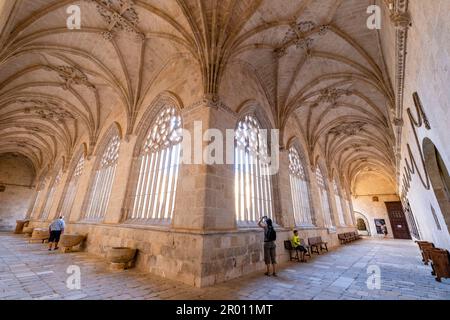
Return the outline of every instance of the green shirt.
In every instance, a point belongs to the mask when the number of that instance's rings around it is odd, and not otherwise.
[[[293,247],[295,248],[299,246],[300,246],[300,239],[298,235],[296,236],[294,235],[291,241]]]

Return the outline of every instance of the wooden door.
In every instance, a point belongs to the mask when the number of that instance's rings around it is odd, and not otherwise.
[[[401,202],[385,202],[386,205],[394,237],[396,239],[411,239],[411,237],[408,226],[407,222],[402,206]]]

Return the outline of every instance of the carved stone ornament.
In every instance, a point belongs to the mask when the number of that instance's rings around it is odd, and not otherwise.
[[[337,100],[342,97],[345,96],[349,96],[352,94],[351,91],[342,89],[332,88],[328,88],[320,90],[320,94],[316,102],[317,104],[322,103],[327,103],[333,106],[337,105]]]
[[[143,34],[139,30],[137,26],[139,22],[139,17],[135,8],[133,0],[89,0],[96,3],[98,12],[107,24],[108,31],[102,33],[103,38],[107,40],[112,40],[115,32],[122,31],[136,34],[138,39],[144,39]]]
[[[91,84],[88,80],[87,76],[81,71],[71,66],[59,66],[54,69],[65,82],[64,87],[66,90],[71,88],[72,84],[83,85],[84,85],[89,88],[95,88],[95,86]]]
[[[35,98],[21,98],[16,101],[19,103],[25,105],[24,113],[29,114],[33,114],[38,116],[43,119],[48,119],[60,122],[64,122],[66,120],[72,120],[76,118],[72,114],[61,107],[57,103],[46,100]]]
[[[340,135],[350,136],[354,136],[363,130],[363,129],[366,124],[367,123],[361,122],[352,122],[350,123],[344,123],[337,126],[333,128],[329,131],[329,133],[337,136]]]
[[[287,32],[282,42],[283,44],[279,47],[274,50],[275,57],[280,58],[287,54],[287,50],[291,45],[295,45],[296,49],[302,49],[306,51],[307,57],[311,57],[311,49],[313,45],[315,39],[315,35],[310,33],[318,27],[316,23],[312,21],[299,21],[301,22],[294,21],[290,26],[290,28]],[[329,25],[323,25],[319,27],[318,35],[321,36],[325,35],[329,29]]]
[[[410,26],[411,20],[410,15],[406,12],[398,12],[400,13],[391,14],[390,18],[396,28],[406,28]]]

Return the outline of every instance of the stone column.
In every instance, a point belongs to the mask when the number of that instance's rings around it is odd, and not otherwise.
[[[59,205],[60,202],[64,196],[64,187],[66,184],[68,179],[70,179],[68,170],[67,170],[63,173],[63,177],[60,182],[56,187],[56,189],[54,195],[52,204],[50,210],[49,215],[47,220],[51,221],[60,216],[60,212],[57,212]]]
[[[295,228],[295,221],[292,200],[292,191],[290,186],[289,167],[289,152],[286,148],[281,148],[279,156],[279,172],[277,176],[278,180],[279,198],[280,210],[279,215],[282,220],[277,223],[287,228]]]
[[[327,180],[328,189],[329,197],[330,204],[331,218],[335,227],[341,227],[338,212],[337,205],[335,191],[334,193],[333,181]]]
[[[104,223],[112,224],[116,224],[122,221],[122,209],[125,198],[133,157],[133,152],[135,144],[137,138],[134,135],[125,137],[121,142],[119,152],[119,156],[110,197],[104,221]]]
[[[348,203],[349,205],[347,206],[346,204],[346,207],[348,211],[348,216],[349,226],[356,226],[355,216],[354,214],[352,201],[350,196]]]
[[[326,178],[326,185],[328,193],[329,198],[330,214],[331,219],[334,227],[338,227],[339,223],[339,220],[337,211],[336,207],[337,207],[333,185],[333,183],[327,176]]]
[[[34,220],[40,220],[39,218],[42,212],[43,209],[44,211],[44,205],[46,202],[50,186],[51,178],[47,176],[42,183],[44,184],[44,187],[41,192],[42,194],[40,199],[38,199],[36,200],[40,202],[37,205],[37,207],[33,216],[31,216],[31,219]]]
[[[226,129],[235,129],[236,119],[234,115],[224,107],[211,105],[209,101],[203,101],[199,105],[183,110],[183,121],[184,129],[190,133],[191,139],[191,164],[182,163],[180,167],[173,223],[172,227],[176,230],[207,231],[223,231],[236,229],[235,214],[234,185],[234,168],[232,164],[207,164],[204,160],[204,155],[208,152],[207,147],[210,143],[203,141],[205,130],[213,128],[222,133],[223,137],[216,145],[220,146],[223,142],[223,163],[226,161],[226,147],[225,143]],[[234,144],[228,148],[234,149]],[[202,152],[197,151],[201,146]]]
[[[324,226],[324,215],[321,201],[320,200],[319,188],[317,182],[316,177],[314,173],[315,172],[314,168],[309,168],[310,172],[309,171],[310,183],[311,201],[311,205],[314,209],[315,217],[315,223],[316,227],[323,228]]]
[[[66,222],[74,223],[79,221],[84,213],[82,210],[84,200],[88,195],[90,179],[92,174],[93,167],[95,163],[95,156],[86,157],[84,166],[83,173],[80,177],[80,182],[79,180],[78,188],[76,192],[74,202],[70,214],[68,221],[66,219]]]

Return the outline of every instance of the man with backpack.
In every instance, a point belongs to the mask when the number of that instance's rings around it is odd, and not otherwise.
[[[258,226],[264,229],[264,258],[267,270],[265,274],[266,276],[270,276],[270,265],[272,265],[272,269],[273,271],[272,275],[276,277],[277,276],[276,271],[276,243],[275,245],[276,237],[276,232],[273,226],[272,220],[265,216],[260,219]]]

